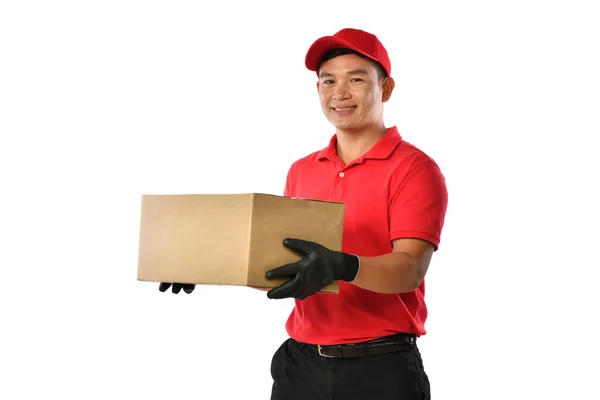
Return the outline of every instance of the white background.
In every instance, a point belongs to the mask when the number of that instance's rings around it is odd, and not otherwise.
[[[449,206],[442,242],[427,276],[428,334],[419,341],[435,399],[600,398],[598,382],[598,247],[598,146],[600,99],[599,16],[593,1],[275,2],[120,1],[3,1],[0,6],[0,217],[1,314],[0,397],[4,399],[61,398],[65,399],[270,398],[270,357],[285,337],[284,324],[293,302],[267,300],[265,293],[247,288],[198,287],[192,295],[160,293],[155,284],[135,281],[141,193],[215,193],[260,192],[281,194],[289,165],[298,158],[326,146],[333,130],[320,112],[313,73],[304,68],[304,54],[314,39],[348,26],[374,32],[389,49],[396,89],[386,109],[386,124],[398,126],[404,138],[436,158],[448,180]]]

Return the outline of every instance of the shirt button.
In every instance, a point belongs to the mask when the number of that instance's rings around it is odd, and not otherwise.
[[[344,177],[344,172],[340,172],[339,175],[340,177]]]

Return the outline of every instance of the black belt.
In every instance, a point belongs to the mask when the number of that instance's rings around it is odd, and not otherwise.
[[[333,358],[355,358],[399,351],[406,348],[406,344],[412,344],[416,342],[416,335],[401,333],[390,336],[366,342],[336,345],[316,345],[301,343],[302,345],[318,352],[322,357]]]

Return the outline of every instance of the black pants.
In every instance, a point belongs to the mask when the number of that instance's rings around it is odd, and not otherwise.
[[[431,400],[429,382],[423,367],[421,356],[416,343],[404,343],[399,351],[356,358],[331,358],[323,357],[315,350],[292,339],[287,339],[274,354],[271,367],[273,382],[271,400],[425,400]]]

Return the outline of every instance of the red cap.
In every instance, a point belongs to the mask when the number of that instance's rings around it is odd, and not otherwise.
[[[349,48],[381,64],[388,75],[391,75],[391,66],[387,51],[375,35],[358,29],[347,28],[339,31],[332,36],[325,36],[318,39],[313,43],[307,52],[305,62],[306,66],[309,70],[318,72],[319,63],[322,56],[329,50],[336,48]]]

